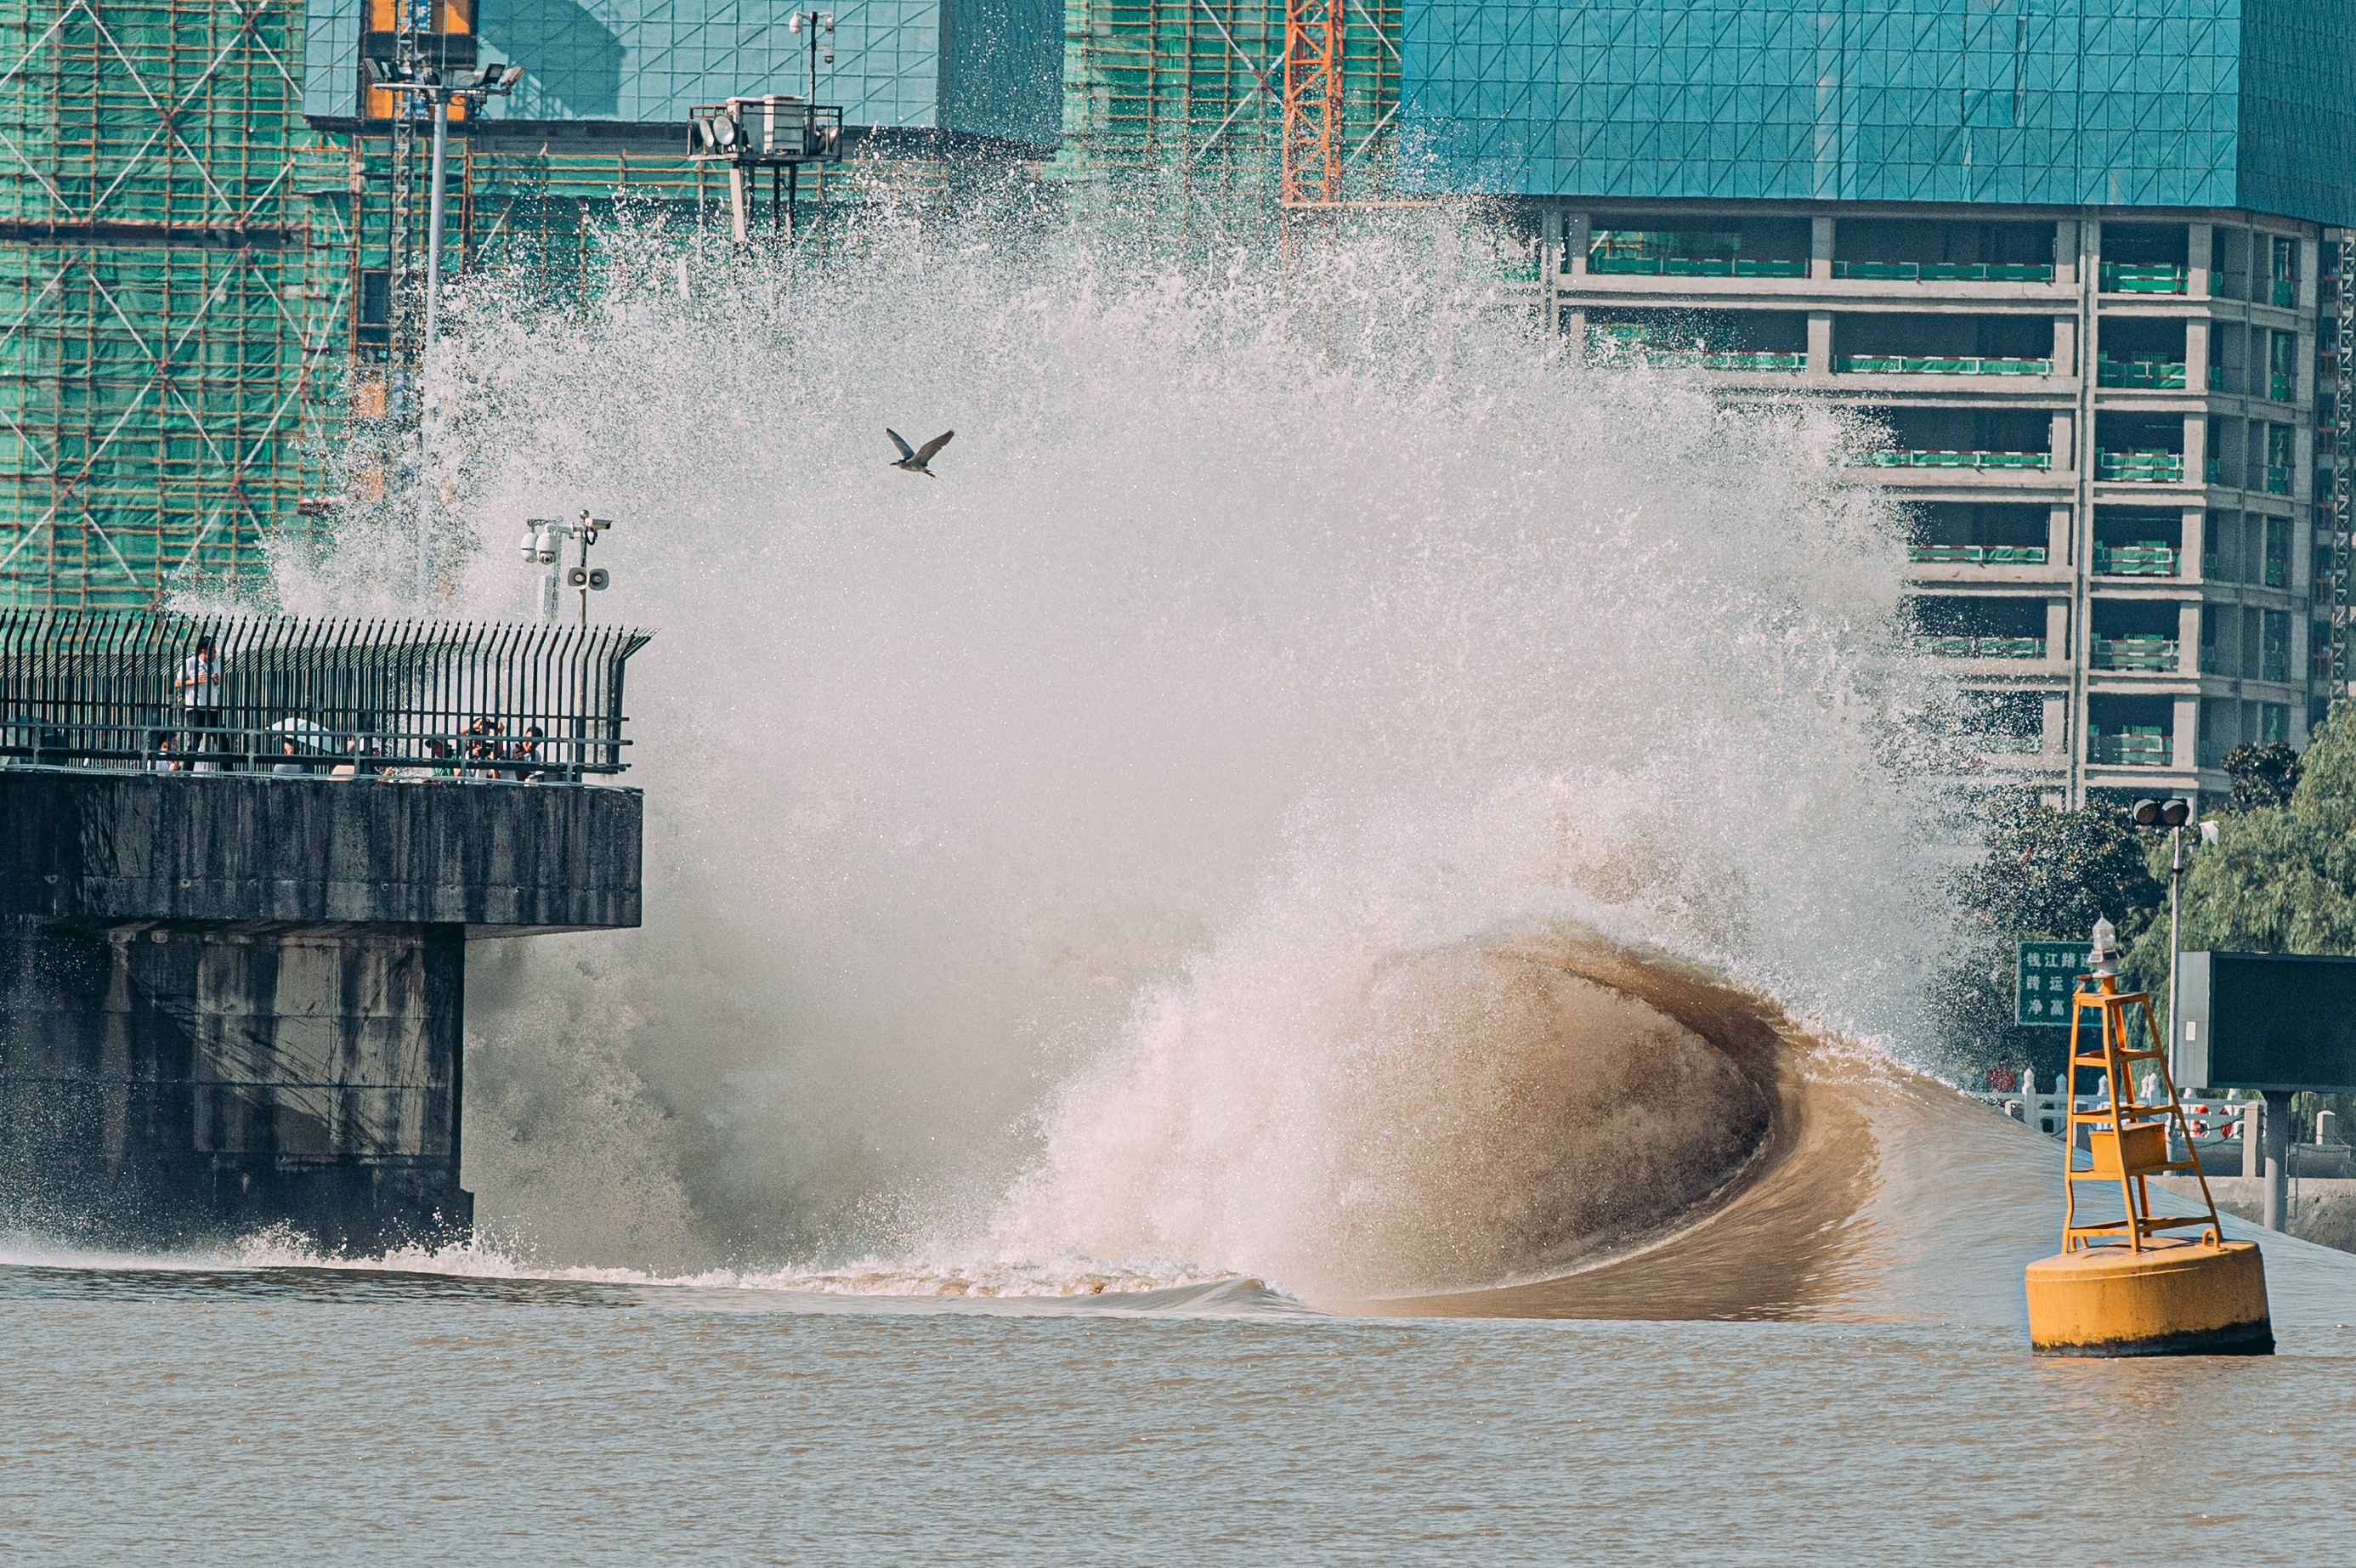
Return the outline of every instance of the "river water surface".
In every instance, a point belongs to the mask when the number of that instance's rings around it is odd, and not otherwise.
[[[1693,1235],[1572,1281],[1387,1309],[1319,1310],[1254,1280],[1113,1281],[1100,1294],[976,1296],[958,1279],[501,1277],[496,1256],[452,1256],[416,1269],[78,1256],[18,1247],[0,1265],[0,1555],[11,1561],[268,1563],[1454,1562],[2308,1561],[2340,1531],[2356,1380],[2356,1259],[2280,1237],[2264,1242],[2280,1353],[2272,1358],[2062,1362],[2026,1353],[2019,1269],[2055,1243],[2059,1146],[1927,1084],[1887,1077],[1841,1093],[1863,1162],[1835,1243],[1792,1300],[1742,1302],[1730,1285],[1694,1291]],[[1038,1276],[978,1287],[1084,1291],[1106,1284]],[[1608,1317],[1426,1317],[1430,1312],[1606,1312]]]

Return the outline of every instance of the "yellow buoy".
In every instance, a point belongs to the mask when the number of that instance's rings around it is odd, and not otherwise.
[[[2153,1237],[2139,1251],[2115,1245],[2083,1248],[2029,1264],[2026,1282],[2032,1346],[2039,1354],[2085,1356],[2267,1354],[2274,1350],[2263,1264],[2255,1243]]]
[[[2167,1064],[2147,994],[2117,992],[2113,929],[2104,920],[2094,930],[2094,973],[2073,994],[2065,1159],[2067,1198],[2062,1253],[2029,1264],[2025,1281],[2032,1350],[2040,1354],[2107,1357],[2203,1354],[2270,1354],[2274,1349],[2262,1260],[2254,1243],[2225,1243]],[[2200,1182],[2206,1215],[2154,1215],[2149,1205],[2147,1176],[2186,1169]],[[2080,1221],[2077,1191],[2083,1182],[2117,1182],[2125,1218]],[[2103,1072],[2106,1104],[2083,1113],[2076,1108],[2076,1076],[2082,1069]],[[2096,1015],[2099,1042],[2090,1050],[2082,1045],[2081,1020],[2089,1009]],[[2086,1126],[2091,1168],[2072,1169],[2080,1125]],[[2171,1126],[2183,1137],[2188,1158],[2169,1159]],[[2130,1009],[2150,1048],[2131,1045]],[[2147,1065],[2145,1093],[2139,1099],[2131,1074]],[[2197,1228],[2197,1238],[2160,1233]]]

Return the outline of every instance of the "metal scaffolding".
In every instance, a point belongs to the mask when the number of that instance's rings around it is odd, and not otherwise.
[[[260,580],[269,529],[295,516],[305,485],[304,421],[311,382],[344,347],[317,293],[297,170],[317,144],[298,115],[302,10],[288,0],[9,0],[0,6],[0,603],[127,608],[153,605],[177,589],[244,589]]]
[[[1331,205],[1376,197],[1387,187],[1399,95],[1400,9],[1396,0],[1066,0],[1065,150],[1051,172],[1124,198],[1154,189],[1268,212],[1281,205]]]
[[[2330,571],[2322,594],[2329,615],[2329,700],[2335,704],[2348,698],[2356,668],[2351,663],[2351,597],[2352,529],[2356,529],[2356,430],[2351,430],[2351,414],[2356,414],[2356,231],[2342,229],[2324,248],[2331,258],[2326,281],[2331,287],[2330,310],[2319,324],[2327,347],[2320,362],[2333,373],[2329,426],[2320,435],[2329,441],[2329,503],[2319,520],[2329,531]]]

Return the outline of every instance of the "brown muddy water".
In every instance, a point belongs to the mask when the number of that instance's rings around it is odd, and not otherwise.
[[[790,1274],[668,1281],[580,1271],[535,1275],[487,1254],[343,1266],[260,1254],[163,1259],[77,1255],[23,1240],[0,1253],[0,1560],[32,1563],[1305,1563],[2300,1561],[2340,1535],[2356,1371],[2356,1258],[2276,1236],[2263,1242],[2280,1355],[2124,1362],[2041,1361],[2026,1353],[2020,1270],[2056,1243],[2060,1147],[1885,1061],[1821,1047],[1734,993],[1592,956],[1577,970],[1712,1041],[1758,1091],[1764,1128],[1739,1169],[1676,1219],[1582,1256],[1569,1272],[1438,1296],[1308,1302],[1250,1279]]]

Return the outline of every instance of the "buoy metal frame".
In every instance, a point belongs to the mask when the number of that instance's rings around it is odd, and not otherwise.
[[[2081,977],[2072,1000],[2065,1150],[2065,1219],[2062,1253],[2029,1264],[2025,1280],[2032,1349],[2040,1355],[2107,1357],[2198,1354],[2267,1354],[2274,1349],[2261,1259],[2254,1243],[2225,1242],[2168,1063],[2147,994],[2118,992],[2113,955],[2098,951],[2094,975]],[[2150,1211],[2148,1177],[2190,1170],[2199,1183],[2206,1214],[2160,1216]],[[2109,1181],[2120,1184],[2124,1219],[2080,1221],[2077,1200],[2080,1183]],[[2104,1072],[2106,1105],[2078,1111],[2075,1077],[2083,1069]],[[2138,1100],[2134,1070],[2146,1063],[2166,1099]],[[2075,1169],[2077,1128],[2086,1125],[2091,1168]],[[2187,1159],[2169,1159],[2171,1129],[2183,1136]],[[2099,1042],[2088,1050],[2082,1027],[2092,1011]],[[2133,1044],[2131,1019],[2138,1013],[2145,1047]],[[2167,1234],[2198,1228],[2198,1237]]]
[[[2072,997],[2068,1090],[2064,1253],[2078,1251],[2115,1233],[2125,1233],[2129,1249],[2141,1252],[2153,1232],[2205,1226],[2203,1241],[2213,1245],[2222,1239],[2215,1209],[2162,1048],[2138,1049],[2129,1046],[2129,1010],[2139,1008],[2147,1041],[2159,1039],[2147,992],[2118,993],[2115,974],[2083,976]],[[2150,1212],[2147,1179],[2150,1175],[2190,1171],[2198,1179],[2207,1217],[2155,1215]],[[2078,1223],[2076,1193],[2082,1181],[2119,1181],[2126,1219]],[[2108,1106],[2083,1112],[2077,1108],[2076,1073],[2086,1068],[2104,1072]],[[2134,1065],[2149,1062],[2166,1093],[2166,1103],[2140,1104],[2135,1099]],[[2092,1169],[2073,1168],[2079,1125],[2087,1125]],[[2082,1029],[2087,1011],[2094,1010],[2100,1043],[2092,1052],[2082,1049]],[[2181,1137],[2188,1158],[2168,1159],[2171,1129]],[[2097,985],[2092,993],[2082,987],[2088,977]]]

